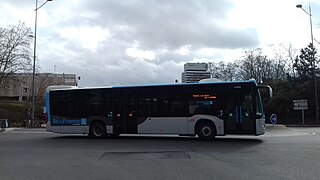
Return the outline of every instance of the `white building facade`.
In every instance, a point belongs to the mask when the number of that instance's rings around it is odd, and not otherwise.
[[[7,82],[6,87],[4,87],[0,89],[0,101],[2,100],[25,101],[29,101],[32,95],[32,73],[19,73],[11,75],[10,80]],[[43,96],[46,88],[51,85],[64,85],[77,86],[78,80],[76,76],[76,74],[62,74],[42,73],[36,73],[35,76],[35,96]]]

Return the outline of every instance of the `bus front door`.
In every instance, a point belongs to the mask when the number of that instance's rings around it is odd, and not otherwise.
[[[253,102],[252,94],[250,93],[242,93],[241,90],[237,90],[235,89],[233,93],[228,93],[228,96],[224,97],[226,98],[225,105],[225,133],[228,134],[254,134],[254,118],[252,117],[253,107]]]

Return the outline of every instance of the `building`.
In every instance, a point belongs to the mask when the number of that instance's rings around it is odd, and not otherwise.
[[[184,66],[184,71],[182,74],[182,83],[193,83],[198,82],[203,79],[207,79],[211,77],[210,73],[208,70],[208,64],[206,63],[186,63]]]
[[[18,73],[12,75],[6,84],[6,86],[1,89],[0,92],[0,100],[4,100],[25,101],[29,101],[32,96],[32,73]],[[77,86],[77,81],[76,74],[62,74],[42,73],[39,73],[35,74],[35,96],[40,96],[44,95],[44,93],[47,87],[51,85],[66,85]]]

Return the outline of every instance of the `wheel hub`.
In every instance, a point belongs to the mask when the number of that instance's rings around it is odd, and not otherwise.
[[[94,135],[97,136],[101,136],[103,133],[103,128],[100,126],[96,126],[94,129]]]
[[[207,127],[203,127],[202,130],[202,134],[207,137],[211,135],[212,131],[211,128]]]

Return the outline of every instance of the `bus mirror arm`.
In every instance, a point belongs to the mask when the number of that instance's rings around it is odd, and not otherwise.
[[[269,97],[272,98],[273,94],[273,90],[272,90],[271,86],[267,85],[258,85],[258,88],[261,89],[268,89],[269,93]]]

